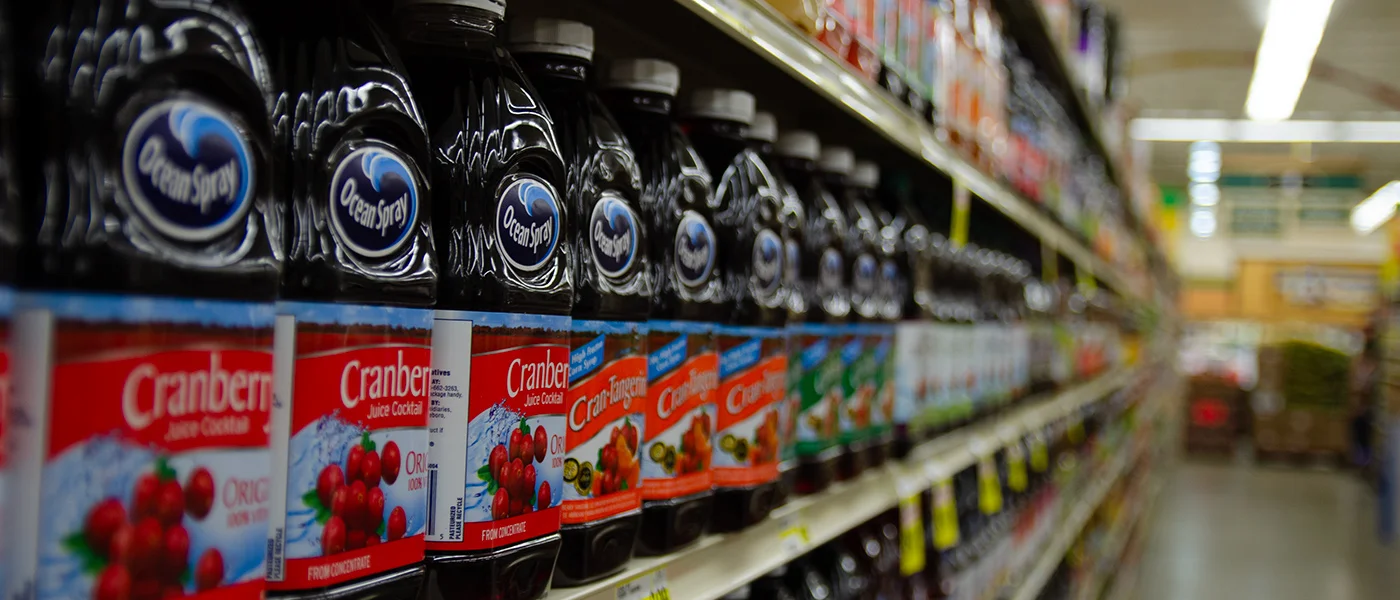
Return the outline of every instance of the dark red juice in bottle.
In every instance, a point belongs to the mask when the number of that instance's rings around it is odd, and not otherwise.
[[[928,321],[932,319],[931,309],[934,241],[928,225],[910,199],[911,191],[908,178],[901,176],[881,187],[880,197],[882,201],[879,211],[884,228],[885,246],[892,246],[895,278],[886,305],[885,316],[892,321],[895,332],[894,354],[890,359],[894,374],[893,378],[894,394],[893,428],[895,439],[891,454],[902,459],[910,448],[930,435],[927,412],[931,410],[932,365],[927,364],[933,359],[931,333]]]
[[[855,220],[859,234],[866,238],[868,247],[872,248],[876,262],[875,291],[872,306],[857,312],[869,318],[863,358],[866,363],[862,370],[870,394],[866,408],[868,415],[865,430],[869,441],[868,467],[882,466],[894,449],[895,435],[894,408],[895,401],[893,348],[894,340],[894,325],[900,318],[900,289],[903,274],[896,258],[899,236],[891,214],[882,208],[877,193],[880,183],[880,170],[872,161],[855,161],[849,180],[848,192],[859,217]]]
[[[275,332],[274,384],[278,399],[272,417],[273,465],[267,575],[269,596],[305,598],[414,598],[422,584],[426,501],[431,336],[437,272],[427,180],[427,135],[395,48],[359,2],[325,1],[274,7],[259,16],[273,55],[273,73],[279,93],[273,112],[274,132],[282,161],[279,194],[285,197],[286,255]],[[327,106],[320,99],[353,96],[359,101]]]
[[[848,230],[843,237],[847,261],[846,280],[850,296],[851,309],[841,340],[839,351],[842,368],[842,403],[839,413],[840,442],[845,449],[838,467],[838,479],[849,479],[860,475],[871,464],[873,442],[870,435],[870,416],[875,383],[875,365],[873,358],[876,336],[872,326],[879,314],[878,285],[879,262],[876,256],[879,226],[874,216],[856,195],[850,181],[854,163],[854,155],[848,148],[836,146],[823,148],[818,167],[826,186],[845,214]]]
[[[651,555],[670,552],[696,541],[709,526],[713,495],[711,489],[711,451],[719,378],[719,351],[714,332],[716,323],[728,318],[733,309],[724,287],[726,267],[713,221],[717,207],[705,165],[671,115],[680,74],[673,64],[653,59],[615,60],[601,82],[603,99],[618,120],[635,153],[642,176],[641,216],[650,226],[649,254],[654,287],[649,322],[647,411],[641,447],[642,467],[643,518],[637,553]]]
[[[805,312],[794,312],[790,326],[790,395],[796,396],[795,451],[798,463],[797,492],[814,493],[826,489],[835,478],[842,451],[838,418],[843,399],[841,348],[847,334],[846,323],[851,309],[846,277],[846,249],[847,220],[843,209],[826,187],[817,166],[821,143],[810,131],[786,131],[779,137],[777,145],[779,168],[801,197],[804,218],[799,231],[790,234],[800,247],[799,289],[805,298]]]
[[[780,201],[778,208],[779,232],[783,248],[782,267],[782,285],[785,298],[785,326],[782,332],[789,374],[792,368],[793,342],[793,324],[802,322],[806,312],[806,298],[800,285],[801,229],[805,220],[805,213],[795,188],[787,181],[779,167],[775,147],[777,136],[776,121],[771,113],[759,111],[748,129],[747,136],[752,151],[756,153],[768,168],[776,183]],[[778,402],[777,436],[778,440],[778,479],[774,489],[772,504],[774,508],[784,505],[796,486],[798,472],[795,435],[797,414],[800,407],[800,397],[796,392],[794,381],[785,374],[786,388]]]
[[[573,252],[566,237],[569,209],[564,197],[566,170],[556,142],[553,123],[538,94],[502,45],[504,3],[491,0],[402,0],[397,11],[405,59],[417,102],[428,125],[435,243],[439,253],[440,271],[433,331],[427,472],[427,576],[421,598],[529,599],[545,595],[558,553],[565,450],[565,395],[568,389],[570,311],[573,299],[570,258]]]
[[[784,329],[788,307],[783,277],[782,204],[781,187],[764,160],[750,147],[745,134],[755,115],[754,96],[741,90],[701,89],[693,92],[685,109],[686,126],[694,146],[715,179],[715,196],[720,208],[715,216],[724,265],[725,287],[731,290],[735,302],[732,316],[717,327],[720,356],[713,473],[715,493],[712,528],[719,533],[743,529],[765,518],[771,509],[778,476],[780,403],[786,398],[788,359]]]
[[[58,3],[53,17],[25,34],[38,43],[22,52],[18,73],[43,75],[25,83],[25,112],[33,118],[20,135],[37,150],[16,173],[26,182],[24,245],[13,342],[16,352],[10,490],[6,496],[5,549],[9,570],[8,597],[150,598],[168,596],[258,598],[262,596],[269,479],[268,426],[273,396],[273,305],[278,283],[280,223],[273,205],[268,103],[271,88],[265,59],[241,7],[232,2],[108,2]]]
[[[614,117],[588,87],[592,72],[593,31],[586,24],[542,18],[516,23],[512,29],[511,49],[553,117],[561,152],[569,172],[564,196],[572,214],[581,215],[565,233],[565,242],[573,246],[574,300],[568,394],[566,398],[566,446],[562,493],[562,543],[554,585],[581,584],[619,571],[632,556],[641,519],[641,446],[647,410],[647,317],[651,296],[650,258],[647,253],[647,228],[639,215],[641,178],[635,157]]]

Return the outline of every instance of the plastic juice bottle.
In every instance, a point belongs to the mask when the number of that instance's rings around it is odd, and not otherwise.
[[[880,184],[880,170],[872,161],[856,161],[850,178],[849,193],[856,207],[865,206],[861,219],[872,219],[875,230],[872,242],[877,266],[873,313],[869,327],[864,359],[872,363],[869,378],[873,383],[867,409],[869,417],[865,428],[870,441],[868,463],[872,467],[880,467],[894,450],[895,434],[894,406],[895,398],[893,349],[894,339],[894,323],[900,321],[904,275],[896,259],[902,232],[893,221],[893,215],[883,208],[876,192]]]
[[[750,147],[768,167],[777,184],[781,200],[778,210],[781,242],[783,247],[782,268],[782,284],[785,296],[785,325],[783,332],[789,371],[792,367],[792,338],[793,324],[804,320],[807,309],[807,297],[802,288],[800,276],[802,227],[805,221],[805,211],[797,191],[784,176],[775,151],[777,136],[776,121],[770,113],[760,111],[756,113],[748,132]],[[775,508],[784,504],[797,484],[796,425],[801,398],[796,392],[796,382],[784,373],[787,388],[778,406],[779,476],[772,503]]]
[[[275,333],[274,402],[272,420],[273,472],[270,489],[267,580],[269,595],[289,597],[351,597],[414,598],[422,582],[426,501],[426,462],[431,339],[437,270],[430,218],[432,209],[424,166],[428,163],[426,132],[395,49],[359,3],[308,2],[259,16],[276,49],[273,69],[280,101],[273,103],[277,153],[285,163],[277,192],[285,199],[285,263]],[[311,109],[317,98],[358,94],[362,88],[376,91],[337,111]]]
[[[169,6],[110,2],[99,18],[94,6],[61,6],[35,33],[43,43],[22,53],[20,73],[43,72],[21,90],[36,122],[25,126],[42,153],[15,173],[26,182],[26,211],[40,227],[26,226],[13,333],[15,364],[5,540],[9,597],[145,598],[179,594],[251,599],[262,596],[270,469],[267,429],[272,401],[272,331],[279,262],[272,241],[280,235],[272,204],[267,104],[270,88],[262,50],[247,32],[249,24],[240,6],[224,2]],[[179,30],[178,39],[146,34]],[[98,61],[107,56],[128,57],[120,62]]]
[[[570,384],[566,400],[567,427],[561,534],[564,538],[553,584],[567,586],[597,579],[621,569],[632,556],[641,520],[642,496],[640,442],[644,435],[647,389],[647,317],[652,291],[647,228],[639,214],[642,183],[637,161],[618,123],[587,85],[592,74],[593,30],[585,24],[542,18],[513,24],[510,48],[555,119],[555,129],[569,173],[565,199],[573,214],[582,215],[566,233],[566,242],[575,247],[573,324],[571,333]]]
[[[884,301],[882,312],[892,337],[892,348],[886,362],[886,381],[890,405],[889,422],[893,438],[891,452],[894,457],[903,458],[914,444],[922,440],[928,432],[923,413],[928,410],[930,361],[930,341],[925,334],[929,315],[918,303],[931,301],[932,252],[930,231],[922,217],[909,203],[912,190],[907,177],[898,176],[881,188],[877,212],[882,224],[882,247],[888,266],[882,264],[881,279]]]
[[[708,170],[690,142],[671,116],[680,73],[672,63],[651,59],[615,60],[601,81],[603,99],[618,120],[637,157],[642,177],[642,217],[652,225],[650,252],[654,286],[649,323],[648,390],[642,464],[643,516],[638,553],[651,555],[669,552],[695,542],[707,529],[711,516],[711,479],[712,439],[719,382],[719,351],[714,324],[729,318],[733,306],[725,286],[729,266],[722,258],[714,217],[717,207]]]
[[[539,598],[547,590],[558,551],[565,448],[565,397],[568,388],[570,311],[572,305],[571,248],[566,239],[570,210],[563,196],[566,171],[556,143],[553,123],[533,87],[501,44],[503,3],[496,0],[405,0],[397,7],[404,54],[429,134],[430,178],[435,193],[433,229],[442,260],[432,338],[432,378],[429,410],[428,505],[426,531],[428,576],[420,598]]]
[[[752,94],[738,90],[708,88],[693,92],[684,110],[689,136],[710,173],[715,175],[716,224],[725,268],[726,287],[735,293],[732,315],[716,328],[720,355],[713,468],[714,502],[711,529],[719,533],[744,529],[768,516],[778,478],[780,403],[786,399],[788,358],[783,327],[787,316],[787,289],[783,281],[782,188],[763,159],[750,147],[745,135],[754,118],[755,104]]]
[[[848,267],[845,276],[850,294],[851,309],[840,340],[839,350],[843,371],[841,380],[843,401],[839,413],[840,440],[845,449],[838,467],[838,478],[844,480],[859,476],[871,464],[875,452],[869,429],[875,386],[876,367],[873,357],[875,342],[874,330],[870,327],[879,317],[878,279],[879,263],[876,252],[879,242],[879,223],[856,193],[851,183],[854,155],[847,147],[823,147],[819,166],[824,182],[844,212],[848,229],[844,244]]]
[[[806,299],[805,315],[792,314],[792,319],[802,321],[789,326],[791,362],[788,381],[797,388],[789,393],[798,396],[795,443],[798,460],[798,493],[814,493],[826,489],[834,479],[843,452],[839,436],[839,413],[842,407],[842,367],[840,349],[851,307],[845,274],[847,219],[838,201],[826,187],[817,166],[821,144],[814,133],[799,130],[785,132],[779,137],[777,148],[780,169],[801,198],[806,218],[800,231],[800,287]]]

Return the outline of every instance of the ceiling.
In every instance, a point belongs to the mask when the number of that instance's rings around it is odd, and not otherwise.
[[[1269,0],[1099,0],[1120,15],[1129,62],[1129,97],[1145,117],[1244,118],[1244,106]],[[1294,114],[1294,119],[1359,120],[1400,120],[1400,0],[1336,0],[1311,73]],[[1400,178],[1400,144],[1315,144],[1298,148],[1287,144],[1228,143],[1223,145],[1224,171],[1353,173],[1362,175],[1369,189]],[[1160,142],[1150,145],[1155,180],[1167,184],[1184,184],[1188,143]]]

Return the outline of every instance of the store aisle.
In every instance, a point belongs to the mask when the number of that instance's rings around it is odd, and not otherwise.
[[[1176,468],[1164,486],[1141,565],[1137,598],[1144,600],[1375,600],[1394,597],[1400,587],[1400,551],[1379,545],[1374,536],[1374,497],[1350,474],[1239,465],[1208,465],[1185,462]]]

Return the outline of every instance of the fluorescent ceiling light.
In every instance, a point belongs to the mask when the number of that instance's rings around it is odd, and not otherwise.
[[[1334,0],[1271,0],[1245,108],[1247,114],[1251,119],[1268,121],[1283,120],[1291,116],[1307,78]]]
[[[1350,220],[1353,229],[1363,236],[1373,231],[1394,216],[1397,206],[1400,201],[1400,181],[1391,181],[1352,209]]]
[[[1138,118],[1131,123],[1131,134],[1134,139],[1150,141],[1194,142],[1200,140],[1214,140],[1220,142],[1280,143],[1304,142],[1321,143],[1400,143],[1400,121],[1331,121],[1295,120],[1271,122],[1243,120],[1180,118]]]
[[[1189,194],[1191,203],[1196,206],[1207,207],[1215,206],[1219,203],[1220,193],[1218,186],[1214,183],[1192,183],[1189,188]]]
[[[1216,215],[1214,209],[1209,207],[1197,208],[1192,207],[1189,226],[1191,231],[1195,236],[1203,238],[1209,238],[1216,232],[1217,224]]]
[[[1213,141],[1198,141],[1191,144],[1189,155],[1188,175],[1193,182],[1213,183],[1219,179],[1221,167],[1221,153],[1219,144]]]

